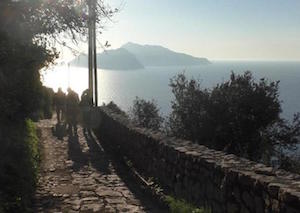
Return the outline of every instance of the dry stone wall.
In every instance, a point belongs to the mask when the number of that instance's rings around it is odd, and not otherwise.
[[[106,108],[98,108],[93,112],[93,116],[99,122],[97,130],[100,136],[106,141],[119,148],[121,154],[125,154],[133,163],[137,168],[150,176],[157,178],[162,186],[172,191],[176,196],[187,200],[200,206],[207,205],[211,207],[214,212],[226,212],[230,213],[239,212],[245,213],[250,212],[255,212],[259,213],[268,212],[273,212],[296,213],[300,212],[300,176],[282,170],[278,170],[229,154],[223,152],[210,149],[204,146],[192,143],[193,142],[168,137],[160,133],[146,129],[134,127],[128,120],[121,115],[113,112]]]

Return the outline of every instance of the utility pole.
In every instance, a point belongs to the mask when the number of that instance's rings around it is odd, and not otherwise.
[[[89,78],[89,95],[93,105],[98,106],[98,96],[97,69],[97,60],[96,39],[96,1],[98,0],[88,0],[89,17],[88,22],[88,58]]]
[[[89,96],[92,103],[93,105],[93,66],[92,57],[93,53],[92,48],[92,17],[91,19],[92,13],[91,14],[92,9],[91,0],[88,0],[88,13],[89,11],[88,20],[88,66],[89,76],[88,80],[89,84]]]
[[[94,47],[93,51],[94,69],[94,82],[95,100],[95,105],[97,108],[98,104],[98,83],[97,66],[97,57],[96,40],[96,8],[97,0],[94,0],[93,3],[93,49]]]

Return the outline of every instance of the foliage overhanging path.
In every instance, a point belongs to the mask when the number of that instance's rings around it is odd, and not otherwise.
[[[55,126],[55,120],[43,120],[38,123],[41,133],[42,159],[40,177],[35,198],[35,212],[133,212],[164,212],[157,209],[157,205],[144,196],[138,187],[120,169],[114,166],[115,164],[108,153],[106,153],[99,142],[93,134],[85,133],[81,127],[78,129],[78,139],[65,137],[63,140],[58,140],[52,133],[51,127]]]

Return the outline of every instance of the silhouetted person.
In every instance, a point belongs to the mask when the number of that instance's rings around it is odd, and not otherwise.
[[[79,98],[77,93],[75,92],[70,88],[68,88],[68,94],[66,100],[66,116],[68,127],[70,134],[74,134],[73,133],[77,135],[77,131],[78,117],[80,112],[79,107]]]
[[[66,100],[66,96],[65,94],[60,87],[59,89],[58,87],[58,92],[54,94],[54,100],[53,100],[56,111],[58,124],[59,123],[63,120],[62,119],[65,109]]]
[[[90,108],[92,105],[92,98],[91,98],[89,93],[89,89],[87,89],[82,93],[81,98],[80,104],[82,115],[82,124],[84,128],[84,132],[85,131],[90,129]]]

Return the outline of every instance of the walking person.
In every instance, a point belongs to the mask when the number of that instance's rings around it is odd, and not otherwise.
[[[57,122],[60,123],[61,123],[63,115],[65,108],[66,100],[66,96],[64,92],[63,92],[61,88],[58,88],[57,94],[56,92],[54,95],[54,100],[53,98],[54,106],[56,111],[57,117]]]
[[[69,133],[72,135],[77,135],[77,129],[78,119],[80,111],[79,106],[79,98],[77,93],[75,92],[70,88],[68,88],[68,93],[66,99],[66,116],[68,127]]]
[[[81,98],[80,105],[82,117],[82,124],[85,132],[90,130],[90,109],[92,105],[92,100],[89,93],[89,89],[87,89],[82,93]]]

